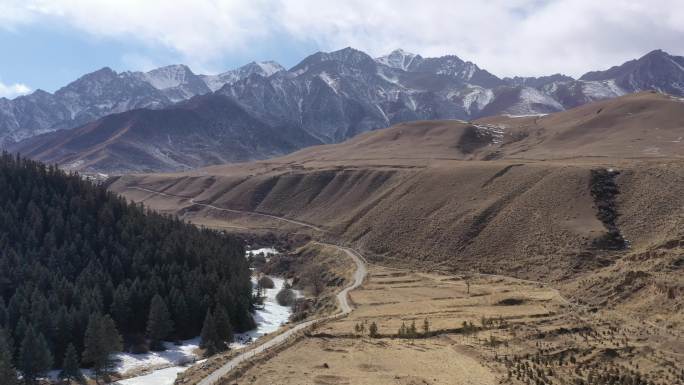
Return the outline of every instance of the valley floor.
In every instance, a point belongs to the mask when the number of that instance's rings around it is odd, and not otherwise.
[[[356,308],[348,317],[328,323],[269,359],[258,360],[239,375],[240,383],[263,384],[544,384],[564,385],[629,383],[633,384],[684,385],[684,339],[681,328],[662,327],[636,318],[617,309],[577,305],[561,296],[558,290],[546,284],[503,276],[487,275],[432,274],[411,270],[372,265],[369,270],[369,277],[361,288],[350,293]],[[279,222],[276,217],[207,209],[200,215],[187,215],[186,219],[205,226],[231,229],[238,228],[254,231],[291,230],[296,224]],[[156,208],[173,212],[186,204],[187,200],[170,195],[163,196],[147,191],[135,196]],[[396,335],[401,326],[416,323],[419,335],[426,318],[432,334],[427,338],[405,338]],[[372,322],[378,325],[379,338],[370,338],[368,331]],[[357,332],[356,325],[364,325],[364,332]]]
[[[684,341],[675,332],[657,329],[608,314],[593,313],[568,303],[556,290],[534,282],[496,276],[449,276],[372,266],[366,284],[350,294],[357,307],[347,318],[325,324],[300,342],[270,359],[254,366],[241,375],[241,383],[260,384],[464,384],[480,385],[502,383],[515,384],[538,383],[549,384],[612,383],[612,375],[627,382],[637,378],[655,384],[682,384],[681,368],[684,363]],[[425,319],[434,335],[428,338],[403,338],[396,335],[402,324],[408,326],[415,322],[420,337]],[[379,337],[371,338],[368,334],[369,324],[377,323]],[[364,332],[355,331],[356,324],[364,324]],[[464,329],[464,322],[474,327]]]

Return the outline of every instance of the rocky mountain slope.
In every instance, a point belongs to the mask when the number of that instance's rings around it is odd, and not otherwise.
[[[122,113],[109,115],[89,124],[70,130],[62,130],[28,139],[23,142],[20,152],[27,156],[53,163],[60,163],[67,170],[99,170],[107,172],[145,172],[161,170],[179,170],[195,168],[208,164],[218,164],[233,161],[258,159],[264,156],[275,156],[321,142],[294,127],[285,125],[271,126],[255,118],[236,102],[225,96],[217,94],[207,94],[161,109],[138,109]]]
[[[222,74],[210,76],[194,74],[186,65],[174,65],[163,67],[146,72],[126,72],[118,73],[106,67],[94,72],[87,74],[53,93],[38,90],[31,94],[13,99],[0,98],[0,148],[30,137],[52,131],[77,127],[109,114],[123,112],[139,108],[158,109],[190,98],[194,96],[208,93],[224,85],[254,73],[269,75],[280,66],[276,63],[251,63],[239,68]]]
[[[454,56],[428,58],[398,50],[386,56],[375,59],[360,51],[348,48],[338,51],[311,55],[288,71],[273,62],[255,63],[215,76],[196,76],[185,66],[172,66],[144,73],[117,74],[103,69],[103,74],[89,75],[66,88],[78,90],[69,94],[78,107],[63,108],[65,117],[72,111],[79,111],[68,122],[91,120],[99,115],[131,108],[155,108],[163,111],[176,109],[171,102],[211,92],[228,97],[253,118],[275,130],[283,126],[298,131],[298,136],[315,138],[314,143],[337,143],[360,133],[407,121],[449,119],[471,120],[490,115],[535,115],[561,111],[594,101],[612,98],[628,93],[652,88],[676,95],[684,95],[684,58],[672,56],[662,51],[654,51],[639,59],[605,71],[588,73],[578,80],[559,74],[540,78],[499,78],[471,63]],[[82,129],[67,133],[62,132],[10,146],[12,150],[35,154],[35,145],[45,147],[58,138],[71,137],[71,143],[79,143]],[[292,146],[259,152],[259,144],[253,143],[250,147],[258,150],[246,156],[244,152],[228,153],[219,158],[228,161],[240,161],[263,158],[292,151]],[[52,152],[59,155],[37,159],[69,164],[89,150],[75,145]],[[124,172],[141,169],[140,165],[112,164],[102,160],[80,170]],[[166,162],[142,165],[145,170],[178,170],[179,164]],[[39,109],[25,115],[33,117],[27,125],[49,122],[51,116],[42,116]],[[142,145],[150,151],[160,150],[160,142],[147,142]],[[134,99],[126,99],[124,90],[132,89],[134,83],[138,90]],[[100,100],[94,108],[79,99],[81,94],[88,95],[84,100]],[[17,139],[30,134],[18,134],[18,123],[10,136]],[[231,116],[225,115],[223,124],[236,125]],[[44,94],[45,102],[60,106],[48,94]],[[31,132],[48,131],[61,126],[57,124]],[[97,130],[101,121],[91,124],[89,131]],[[23,104],[25,99],[18,98],[8,103]],[[205,116],[206,120],[217,121],[217,117]],[[185,129],[190,132],[195,128],[189,124]],[[65,91],[61,90],[54,95],[63,95]],[[106,85],[100,78],[109,79]],[[37,93],[25,98],[38,97]],[[213,164],[190,162],[199,165]]]

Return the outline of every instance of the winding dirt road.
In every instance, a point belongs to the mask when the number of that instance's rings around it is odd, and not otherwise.
[[[311,224],[295,220],[268,214],[251,211],[240,210],[224,208],[208,204],[197,202],[193,198],[185,196],[175,195],[140,187],[126,187],[129,189],[142,191],[157,195],[176,198],[188,199],[191,204],[209,208],[214,210],[246,215],[261,217],[309,228],[321,232],[325,232],[325,230],[321,228]]]
[[[354,276],[354,282],[337,294],[337,298],[341,312],[331,316],[304,322],[299,324],[292,328],[287,330],[270,340],[249,350],[242,352],[215,371],[210,374],[198,383],[198,385],[212,385],[216,383],[234,369],[240,364],[259,354],[284,343],[298,332],[312,325],[312,324],[334,319],[344,316],[352,312],[353,308],[349,302],[349,292],[360,286],[364,281],[367,274],[367,269],[364,260],[357,252],[352,249],[335,245],[317,242],[317,243],[328,246],[335,247],[345,252],[355,263],[357,267]]]

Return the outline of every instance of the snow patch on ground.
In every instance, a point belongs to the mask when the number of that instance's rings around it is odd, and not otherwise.
[[[116,357],[119,361],[115,371],[125,376],[143,371],[147,371],[164,367],[183,365],[196,361],[198,357],[195,352],[199,347],[200,338],[198,337],[190,340],[184,341],[179,345],[168,342],[164,343],[167,350],[162,352],[151,352],[143,354],[121,353],[117,354]]]
[[[278,251],[274,248],[260,248],[258,249],[246,250],[247,257],[248,256],[252,256],[257,255],[262,253],[266,256],[278,254]]]
[[[562,105],[557,101],[551,97],[543,93],[536,89],[529,87],[524,87],[520,93],[520,97],[524,104],[528,105],[535,104],[541,104],[551,106],[557,109],[562,110],[564,109]]]
[[[517,115],[511,114],[503,114],[501,115],[507,117],[512,118],[516,118],[535,117],[540,117],[548,115],[549,114],[543,113],[539,113],[535,114],[515,114]]]
[[[583,93],[593,99],[604,99],[611,98],[623,95],[627,93],[619,87],[615,82],[616,81],[612,80],[600,81],[586,81],[582,82],[582,89]]]
[[[173,366],[168,368],[157,370],[149,374],[119,381],[115,384],[124,385],[172,385],[175,381],[179,373],[186,371],[188,367]]]
[[[466,81],[471,80],[474,74],[477,69],[477,67],[474,63],[468,62],[466,62],[464,68],[460,74],[460,77]]]
[[[513,105],[505,110],[504,113],[510,114],[516,116],[533,114],[537,114],[541,111],[545,112],[550,111],[561,111],[565,109],[559,102],[552,97],[532,87],[525,87],[520,90],[518,101]]]
[[[323,71],[319,76],[336,94],[338,91],[338,85],[337,80],[331,77],[327,72]]]
[[[491,137],[491,144],[499,144],[503,142],[506,126],[501,125],[483,124],[475,124],[476,129],[478,130],[478,134],[482,135],[486,135]]]
[[[476,111],[480,111],[493,100],[494,96],[492,89],[485,89],[481,87],[474,87],[468,93],[464,95],[462,100],[464,109],[470,114],[475,111],[472,111],[473,103],[476,107]]]
[[[415,101],[412,96],[409,95],[408,98],[408,105],[407,105],[412,111],[416,111],[417,110],[417,106]]]
[[[383,68],[378,68],[377,75],[381,77],[384,80],[390,83],[395,84],[401,86],[401,85],[398,78],[394,77],[391,77],[384,73],[385,72],[381,69]]]

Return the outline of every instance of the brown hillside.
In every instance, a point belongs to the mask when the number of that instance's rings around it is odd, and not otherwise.
[[[539,117],[516,118],[501,116],[481,119],[477,123],[504,126],[508,134],[500,150],[503,156],[508,158],[551,159],[582,157],[628,158],[657,157],[684,157],[684,100],[657,93],[643,92],[623,97],[590,104],[566,111]]]
[[[275,224],[192,204],[206,202],[217,207],[265,213],[312,224],[326,230],[321,236],[352,244],[378,261],[415,267],[494,272],[546,280],[562,280],[573,294],[592,292],[597,302],[617,300],[612,294],[616,289],[600,275],[631,278],[630,271],[646,271],[649,277],[620,302],[638,301],[640,309],[655,302],[639,299],[647,291],[661,294],[671,309],[682,309],[681,297],[671,294],[684,292],[682,253],[684,245],[684,161],[678,158],[684,154],[676,138],[684,135],[684,103],[666,96],[643,93],[542,117],[515,118],[499,117],[468,123],[455,121],[411,123],[361,135],[343,144],[313,147],[284,157],[267,161],[211,167],[185,173],[123,176],[112,184],[111,189],[156,208],[180,214],[199,223],[244,227],[271,227]],[[168,194],[164,196],[137,189],[143,188]]]

